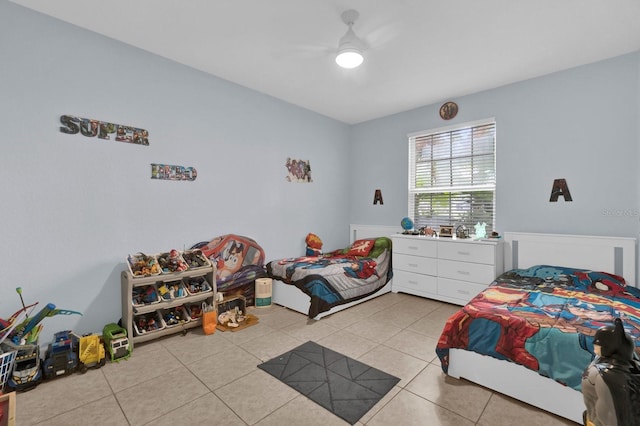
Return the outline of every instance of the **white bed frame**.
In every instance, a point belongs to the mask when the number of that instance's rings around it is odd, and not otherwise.
[[[526,268],[539,264],[571,267],[601,271],[611,272],[624,277],[628,285],[636,287],[636,238],[628,238],[507,232],[504,236],[505,240],[505,270],[516,268]],[[582,414],[585,409],[582,393],[570,388],[519,365],[460,349],[451,349],[450,354],[448,374],[453,377],[465,379],[578,423],[582,425]]]
[[[306,315],[308,314],[310,305],[310,297],[294,286],[286,284],[278,280],[273,280],[272,287],[272,299],[273,303],[283,306]],[[360,225],[350,224],[350,244],[359,239],[385,236],[389,236],[402,231],[401,226],[367,225]],[[373,294],[362,299],[334,307],[328,311],[319,314],[313,319],[318,320],[324,317],[371,299],[391,291],[391,285],[392,279],[386,285]]]

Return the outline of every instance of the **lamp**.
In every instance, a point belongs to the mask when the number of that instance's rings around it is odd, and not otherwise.
[[[344,23],[348,25],[348,29],[344,36],[339,41],[338,53],[335,60],[339,66],[348,69],[355,68],[362,64],[364,59],[362,54],[363,44],[353,31],[352,27],[359,14],[356,10],[346,10],[341,16]]]

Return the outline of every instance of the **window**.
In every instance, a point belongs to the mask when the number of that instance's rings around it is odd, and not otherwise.
[[[441,225],[464,225],[473,231],[475,223],[486,223],[488,234],[494,227],[495,195],[495,145],[496,131],[495,120],[463,124],[457,127],[409,135],[409,168],[408,209],[416,229],[426,226],[437,228]]]

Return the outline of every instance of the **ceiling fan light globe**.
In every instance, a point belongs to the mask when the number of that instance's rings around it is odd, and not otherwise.
[[[348,69],[355,68],[361,65],[364,59],[362,53],[357,49],[351,48],[340,50],[336,58],[336,62],[340,67]]]

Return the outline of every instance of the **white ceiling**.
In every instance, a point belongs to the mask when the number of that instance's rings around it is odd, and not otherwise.
[[[361,122],[538,76],[640,50],[640,0],[634,0],[377,0],[10,0],[16,3],[291,103],[350,124]],[[338,41],[347,28],[340,18],[342,11],[352,8],[361,12],[353,31],[368,44],[363,66],[352,70],[341,69],[333,62]]]

